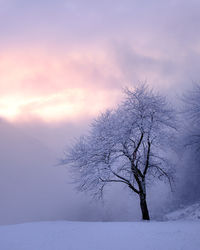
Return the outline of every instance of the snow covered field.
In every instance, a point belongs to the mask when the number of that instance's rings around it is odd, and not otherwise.
[[[157,222],[69,222],[61,221],[59,222],[41,222],[4,226],[0,226],[0,249],[3,250],[135,250],[200,250],[200,221],[179,221]]]

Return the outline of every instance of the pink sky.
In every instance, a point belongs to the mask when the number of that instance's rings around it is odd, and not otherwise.
[[[100,111],[113,106],[118,102],[123,86],[145,81],[162,91],[178,90],[193,81],[199,81],[199,68],[200,38],[196,31],[200,21],[198,10],[199,5],[198,1],[192,1],[189,5],[188,1],[169,1],[165,4],[158,1],[132,1],[128,0],[122,1],[93,1],[87,0],[83,2],[79,0],[73,1],[41,1],[9,0],[0,2],[0,32],[1,36],[0,49],[0,116],[10,121],[28,121],[39,120],[47,122],[54,122],[94,116]]]
[[[39,48],[28,51],[24,49],[19,51],[15,50],[8,51],[1,53],[0,72],[1,72],[0,79],[1,83],[0,88],[0,115],[10,121],[30,121],[33,119],[40,119],[47,122],[56,121],[56,122],[83,116],[92,116],[105,109],[115,104],[120,94],[119,88],[112,86],[113,76],[118,76],[119,74],[112,64],[105,57],[105,53],[98,51],[87,53],[87,55],[82,55],[81,52],[70,52],[62,54],[49,53]]]

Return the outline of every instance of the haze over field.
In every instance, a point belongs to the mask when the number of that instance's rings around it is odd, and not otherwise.
[[[47,0],[40,1],[10,0],[0,0],[0,136],[0,187],[0,224],[17,223],[26,221],[63,219],[74,220],[134,220],[140,216],[135,198],[121,192],[121,187],[111,189],[108,193],[105,204],[99,203],[91,203],[88,195],[76,193],[66,168],[55,166],[62,155],[65,146],[69,144],[77,137],[88,130],[88,124],[98,113],[116,105],[121,100],[121,91],[124,86],[131,86],[139,82],[147,81],[150,86],[168,96],[173,105],[180,105],[177,97],[181,96],[182,92],[190,87],[193,82],[199,82],[200,62],[200,33],[198,32],[200,23],[200,1],[172,0],[167,1],[151,0],[147,1],[117,0],[104,0],[100,1],[84,0],[61,0],[57,1]],[[163,205],[173,196],[167,187],[159,183],[160,190],[158,194],[154,195],[154,186],[149,192],[152,215],[156,217],[167,208]],[[156,196],[162,197],[161,202]]]

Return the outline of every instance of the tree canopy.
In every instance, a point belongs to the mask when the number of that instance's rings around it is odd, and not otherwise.
[[[100,114],[92,123],[88,134],[79,138],[74,145],[70,146],[66,153],[62,163],[68,165],[73,172],[74,179],[80,191],[89,191],[93,196],[102,197],[105,186],[109,183],[122,183],[128,187],[139,196],[143,220],[149,220],[149,214],[146,201],[146,185],[151,183],[152,180],[156,178],[168,180],[171,184],[173,169],[166,157],[166,152],[170,142],[170,138],[175,128],[174,110],[169,107],[164,97],[154,92],[146,85],[141,85],[132,89],[125,88],[124,93],[124,98],[117,108]]]

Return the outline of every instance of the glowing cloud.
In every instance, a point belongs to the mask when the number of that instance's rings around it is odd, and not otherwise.
[[[69,53],[61,56],[49,55],[41,51],[35,51],[27,53],[27,51],[20,52],[12,51],[13,52],[1,54],[0,71],[1,72],[0,79],[0,116],[12,121],[26,121],[34,119],[41,119],[44,121],[58,121],[77,118],[84,116],[91,116],[104,109],[113,105],[119,96],[119,92],[117,88],[114,89],[106,83],[112,83],[110,72],[116,70],[104,60],[103,54],[97,53],[95,58],[88,54],[88,56],[83,58],[76,53]],[[106,68],[100,73],[97,68]],[[109,70],[105,71],[108,66]]]

